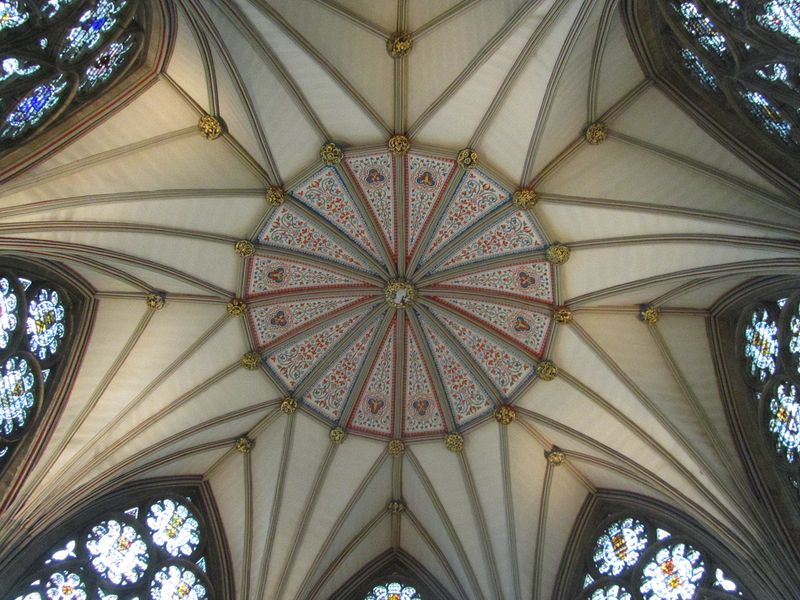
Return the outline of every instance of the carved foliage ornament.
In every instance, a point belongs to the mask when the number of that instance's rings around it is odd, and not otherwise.
[[[405,505],[402,501],[396,500],[391,500],[387,506],[387,510],[391,513],[395,513],[395,514],[403,512],[405,509]]]
[[[342,149],[334,143],[330,142],[323,145],[320,151],[320,157],[325,164],[329,166],[336,166],[342,161],[343,155]]]
[[[398,456],[403,454],[405,450],[405,444],[401,440],[397,439],[393,439],[388,443],[387,450],[389,454],[394,456]]]
[[[402,280],[396,280],[389,283],[385,288],[385,300],[388,305],[392,307],[401,309],[406,308],[412,305],[416,298],[416,290],[412,283]]]
[[[285,199],[285,191],[281,188],[276,186],[272,186],[265,192],[265,200],[269,206],[276,207],[282,205]]]
[[[545,254],[546,258],[550,263],[558,265],[566,263],[569,260],[571,252],[568,246],[558,243],[554,243],[547,247]]]
[[[603,122],[595,122],[587,127],[585,131],[585,136],[588,143],[592,145],[599,145],[608,138],[608,128]]]
[[[564,463],[566,457],[564,452],[560,448],[554,447],[550,450],[546,450],[544,454],[548,462],[554,466],[559,466]]]
[[[572,311],[565,307],[558,307],[555,312],[554,315],[556,322],[563,324],[570,323],[573,319],[573,315]]]
[[[387,39],[387,51],[392,58],[397,59],[405,57],[411,50],[413,46],[413,41],[409,33],[397,32]]]
[[[201,117],[198,123],[198,129],[205,138],[209,140],[214,140],[220,137],[223,132],[221,122],[216,117],[206,114]]]
[[[545,360],[541,362],[537,365],[537,374],[539,378],[545,381],[551,381],[557,377],[558,373],[558,368],[553,362]]]
[[[398,134],[391,137],[388,141],[388,146],[390,150],[394,153],[399,154],[403,154],[407,152],[410,148],[410,142],[408,137],[402,134]]]
[[[465,148],[460,151],[457,156],[457,161],[460,167],[464,169],[469,169],[477,166],[479,157],[477,152],[470,148]]]
[[[297,411],[298,405],[297,401],[294,398],[288,397],[281,402],[281,411],[286,414],[289,415],[293,414]]]
[[[444,442],[447,449],[455,453],[459,453],[463,450],[464,446],[464,441],[463,436],[457,433],[451,433],[446,436]]]
[[[149,293],[146,297],[146,304],[148,308],[155,311],[160,310],[164,307],[165,303],[165,295],[161,293]]]
[[[536,204],[538,200],[538,196],[533,189],[521,188],[514,192],[513,199],[514,204],[520,208],[528,210],[533,208]]]
[[[227,312],[230,316],[237,317],[244,315],[247,309],[247,305],[242,299],[236,298],[232,298],[227,304],[226,308]]]
[[[244,257],[248,257],[255,253],[255,247],[253,243],[248,240],[240,240],[235,243],[234,248],[235,253],[239,256]]]
[[[241,366],[247,370],[251,370],[252,371],[257,369],[261,363],[261,355],[257,352],[252,351],[244,354],[240,360]]]
[[[639,318],[644,322],[649,325],[655,325],[658,321],[660,316],[660,312],[658,308],[654,306],[648,305],[643,305],[640,309]]]
[[[331,441],[336,444],[341,444],[345,441],[346,433],[342,427],[336,427],[331,430],[329,436]]]
[[[497,422],[502,425],[509,425],[515,420],[516,416],[516,412],[513,407],[504,404],[500,406],[496,409],[494,413],[494,417]]]
[[[247,437],[243,436],[236,441],[235,446],[236,451],[242,454],[246,454],[250,453],[254,445],[254,440]]]

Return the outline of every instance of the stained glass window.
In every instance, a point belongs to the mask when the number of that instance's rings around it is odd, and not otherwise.
[[[739,599],[739,586],[710,555],[684,536],[667,530],[647,518],[631,514],[612,517],[597,529],[591,551],[587,547],[586,566],[588,573],[584,574],[581,600],[657,600],[696,600],[709,597]]]
[[[396,582],[391,582],[381,585],[375,586],[371,593],[366,596],[363,600],[422,600],[414,587]]]
[[[662,29],[665,49],[679,60],[669,60],[669,70],[676,70],[672,65],[681,65],[678,71],[682,79],[688,79],[696,95],[704,96],[710,112],[723,110],[725,120],[737,119],[734,136],[743,130],[738,121],[744,120],[753,124],[743,129],[764,132],[766,145],[779,145],[776,149],[785,155],[787,148],[800,154],[800,77],[796,63],[788,58],[797,55],[795,44],[800,43],[800,0],[756,0],[744,3],[739,0],[672,0],[668,2],[653,1],[654,10],[661,14],[668,27]]]
[[[199,516],[200,512],[187,497],[169,494],[145,500],[121,512],[109,512],[91,516],[89,522],[76,529],[30,567],[30,575],[24,576],[8,600],[96,599],[115,600],[214,600],[213,588],[206,574],[206,531]]]
[[[61,289],[51,283],[17,271],[13,268],[3,268],[0,274],[0,473],[11,457],[18,443],[31,427],[47,395],[47,382],[54,371],[58,371],[64,354],[63,349],[71,329],[70,302]]]
[[[123,74],[140,53],[143,37],[138,17],[143,9],[139,0],[17,0],[13,2],[0,2],[0,115],[0,150],[13,145],[57,119],[60,115],[90,100]]]
[[[777,324],[766,308],[760,308],[752,312],[749,323],[746,327],[744,334],[746,343],[744,353],[747,359],[750,373],[762,382],[775,373],[778,353]]]

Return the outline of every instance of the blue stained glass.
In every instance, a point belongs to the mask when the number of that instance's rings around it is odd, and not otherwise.
[[[395,582],[385,584],[374,587],[370,594],[367,595],[364,600],[422,600],[414,587]]]
[[[8,1],[0,1],[0,31],[15,28],[20,26],[27,22],[30,16],[28,12],[21,8],[19,0],[12,0]]]
[[[17,106],[6,118],[4,126],[0,132],[0,140],[10,140],[18,138],[38,125],[59,106],[68,87],[68,81],[63,75],[59,75],[50,81],[39,85],[22,100]]]
[[[46,584],[45,591],[48,600],[86,600],[87,596],[86,585],[78,574],[70,571],[61,571],[51,574]]]
[[[128,57],[135,46],[136,39],[131,33],[121,40],[113,42],[106,47],[85,70],[79,89],[82,92],[92,91],[108,82],[126,62]]]
[[[640,578],[639,587],[643,600],[695,600],[697,585],[705,573],[705,565],[702,555],[689,544],[679,543],[658,550],[653,558],[644,565]]]
[[[648,545],[649,541],[645,525],[637,519],[630,517],[610,524],[596,541],[592,559],[601,574],[606,575],[618,576],[637,563],[642,553]]]
[[[18,78],[27,76],[40,70],[41,66],[31,61],[23,59],[19,59],[14,57],[7,57],[0,61],[0,83],[3,83],[13,78]]]
[[[702,13],[694,2],[682,2],[678,9],[683,18],[683,25],[687,30],[700,44],[704,48],[713,52],[722,57],[729,55],[726,38],[717,29],[712,21]]]
[[[770,417],[768,425],[775,438],[777,451],[785,457],[789,463],[794,463],[800,454],[800,403],[797,396],[797,389],[795,385],[787,383],[782,383],[777,388],[769,403]]]
[[[65,326],[64,321],[66,313],[64,306],[60,299],[59,293],[53,290],[40,289],[30,302],[28,308],[27,331],[30,351],[36,355],[39,359],[44,360],[49,356],[55,355],[65,334]]]
[[[150,600],[201,600],[207,596],[207,591],[200,579],[190,569],[174,564],[168,564],[155,573],[150,588]]]
[[[64,9],[75,4],[77,0],[42,0],[40,3],[40,9],[47,20],[52,20],[59,16]]]
[[[36,378],[28,363],[24,358],[13,356],[6,361],[0,379],[0,433],[6,436],[14,434],[24,428],[28,421],[29,414],[35,403],[35,392]]]
[[[109,519],[94,526],[87,536],[86,548],[91,557],[91,563],[98,574],[115,585],[126,585],[135,583],[141,579],[148,567],[149,554],[146,542],[132,525],[113,519]]]
[[[684,67],[702,84],[716,91],[719,89],[717,82],[716,77],[709,72],[699,57],[689,49],[683,48],[681,51]]]
[[[117,24],[119,16],[127,4],[127,0],[99,0],[94,8],[87,10],[80,17],[78,26],[71,28],[66,35],[66,44],[59,54],[60,59],[67,62],[73,62],[89,51],[98,47],[109,32],[113,30]]]
[[[3,277],[0,280],[0,349],[5,349],[9,344],[11,335],[17,326],[17,306],[18,300],[12,284],[7,278]]]
[[[747,90],[743,90],[739,93],[745,101],[750,112],[759,122],[766,131],[779,137],[786,142],[791,142],[792,125],[784,119],[780,111],[762,94],[758,92]]]
[[[763,382],[771,375],[775,373],[778,350],[777,325],[766,309],[758,309],[752,313],[750,321],[745,329],[744,335],[746,343],[744,354],[748,361],[751,374]]]
[[[762,13],[756,16],[756,21],[762,26],[768,29],[779,32],[796,42],[800,42],[800,0],[774,0],[765,4]]]

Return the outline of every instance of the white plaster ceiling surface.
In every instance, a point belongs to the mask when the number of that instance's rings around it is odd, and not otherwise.
[[[455,598],[549,598],[575,518],[587,497],[600,488],[622,489],[660,499],[691,515],[745,555],[765,543],[723,413],[705,326],[710,305],[748,278],[797,264],[799,214],[781,193],[710,137],[644,78],[627,40],[615,0],[338,0],[176,0],[174,49],[160,79],[123,109],[1,189],[2,248],[62,260],[97,290],[98,310],[80,370],[53,435],[2,522],[4,535],[22,521],[35,532],[74,500],[110,483],[161,475],[202,474],[211,482],[224,525],[239,599],[327,599],[365,564],[390,548],[401,548],[419,559]],[[492,268],[516,272],[540,264],[551,291],[514,295],[494,288],[435,291],[442,282]],[[444,236],[439,224],[464,217],[458,193],[472,179],[493,205]],[[427,171],[447,180],[432,202],[430,223],[413,233],[409,224]],[[415,396],[405,388],[413,370],[439,417],[411,432],[408,426]],[[456,371],[486,397],[473,419],[463,419],[448,376]],[[385,283],[402,277],[416,282],[418,297],[412,307],[394,309],[383,300]],[[481,354],[488,344],[530,374],[509,385]],[[412,32],[414,47],[404,59],[390,58],[385,39],[398,28]],[[201,113],[220,114],[227,128],[222,138],[209,142],[196,129]],[[291,377],[277,366],[279,354],[297,352],[304,342],[313,356]],[[544,248],[557,240],[572,249],[568,263],[553,267],[544,260]],[[268,288],[311,269],[330,284]],[[536,188],[538,204],[521,212],[509,198],[520,187]],[[484,235],[513,217],[525,232],[516,240]],[[343,163],[323,166],[319,150],[329,140],[344,148]],[[588,145],[582,131],[597,119],[608,124],[608,140]],[[410,135],[411,153],[391,155],[385,143],[397,131]],[[503,426],[490,416],[500,401],[516,407],[515,422]],[[309,337],[355,316],[325,348]],[[453,163],[467,145],[479,154],[479,167],[465,171]],[[554,361],[560,372],[552,382],[534,376],[540,360]],[[640,304],[656,304],[662,311],[656,326],[639,320]],[[236,296],[249,301],[245,318],[229,317],[225,305]],[[540,328],[536,337],[514,337],[516,316]],[[147,309],[143,296],[154,289],[167,293],[162,310]],[[242,369],[239,359],[254,348],[263,356],[259,370]],[[453,430],[463,433],[464,451],[451,453],[442,438]],[[269,207],[263,195],[273,185],[288,191],[283,204]],[[233,442],[245,432],[256,444],[249,455],[236,452]],[[370,398],[391,407],[386,419],[370,419]],[[246,259],[233,252],[240,239],[253,240],[257,252]],[[554,444],[565,451],[566,462],[556,467],[543,456]],[[566,304],[573,321],[556,324],[552,311]],[[350,433],[341,445],[328,437],[337,424]],[[280,410],[288,394],[299,396],[297,412]],[[402,437],[406,451],[390,455],[387,441]],[[386,511],[393,498],[405,502],[405,512]],[[424,159],[431,169],[411,168]]]

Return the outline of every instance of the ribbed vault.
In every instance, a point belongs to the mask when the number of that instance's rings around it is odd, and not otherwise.
[[[154,84],[63,149],[4,184],[0,192],[0,252],[57,261],[90,283],[98,299],[92,334],[61,416],[46,446],[0,521],[0,548],[10,548],[69,513],[75,502],[135,479],[201,474],[213,489],[230,550],[239,600],[328,598],[368,563],[394,548],[415,557],[454,598],[550,598],[576,517],[588,496],[603,488],[649,496],[688,514],[731,550],[768,573],[771,536],[745,477],[724,412],[706,325],[714,301],[757,276],[798,273],[800,212],[794,201],[708,135],[644,76],[628,44],[616,0],[175,0],[172,53]],[[528,351],[531,368],[544,359],[558,367],[555,379],[538,377],[494,404],[514,404],[514,419],[484,419],[465,429],[453,423],[389,451],[388,439],[403,437],[401,430],[334,440],[329,436],[339,417],[319,419],[302,400],[296,410],[282,402],[294,390],[263,369],[244,369],[242,355],[262,348],[251,320],[277,300],[253,293],[247,272],[260,257],[330,265],[332,261],[270,246],[251,255],[239,240],[259,241],[275,210],[295,210],[365,263],[392,266],[363,283],[364,297],[378,297],[398,264],[381,222],[370,224],[376,254],[300,201],[299,190],[323,168],[319,149],[329,141],[344,149],[342,176],[355,203],[366,201],[346,163],[358,156],[388,156],[399,164],[420,154],[455,161],[460,149],[473,148],[480,170],[457,167],[451,192],[465,173],[485,173],[508,192],[534,188],[539,200],[528,212],[547,237],[526,258],[543,260],[545,246],[559,242],[571,250],[568,262],[554,266],[552,298],[542,312],[548,319],[565,306],[541,351]],[[496,385],[443,322],[423,314],[473,370],[480,385]],[[395,31],[410,32],[414,45],[406,57],[393,59],[385,41]],[[216,141],[203,138],[196,125],[203,114],[219,115],[225,130]],[[386,142],[396,132],[410,137],[410,154],[390,155]],[[292,194],[279,208],[265,203],[265,192],[275,186]],[[500,324],[462,315],[471,327],[496,337]],[[600,144],[588,143],[584,129],[599,120],[608,130]],[[150,291],[165,293],[165,306],[154,312],[143,300]],[[395,325],[388,313],[375,321],[377,340]],[[247,315],[225,309],[234,297],[248,301]],[[243,435],[255,441],[251,452],[239,453],[234,444]],[[294,304],[320,296],[299,290],[286,297]],[[463,435],[463,449],[442,440],[456,430]],[[535,312],[535,302],[523,297],[510,303]],[[564,463],[544,457],[555,446],[563,451]],[[334,267],[340,275],[360,272],[352,265]],[[447,395],[444,382],[430,374],[439,394]],[[432,367],[436,358],[429,344],[423,361]],[[486,263],[498,268],[506,260],[490,254]],[[641,305],[658,309],[642,320]],[[335,348],[344,353],[355,333]],[[322,377],[325,362],[311,371]]]

